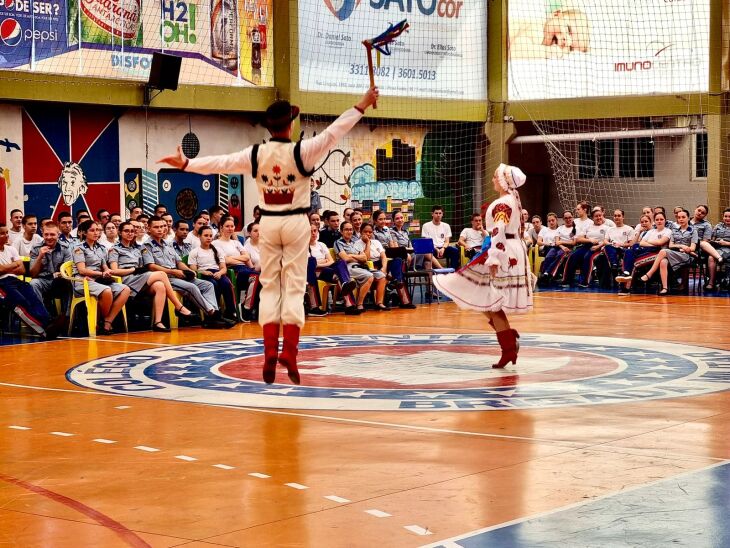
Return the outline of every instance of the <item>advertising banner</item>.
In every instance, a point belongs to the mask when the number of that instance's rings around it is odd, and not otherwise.
[[[509,26],[509,100],[518,100],[627,95],[643,95],[707,91],[709,83],[709,0],[527,0],[510,0],[508,16]]]
[[[35,1],[31,0],[0,0],[0,69],[17,67],[24,65],[32,66],[37,61],[58,55],[66,50],[67,36],[67,15],[66,0]]]
[[[369,86],[368,62],[362,41],[380,35],[392,24],[407,19],[410,28],[390,45],[391,56],[380,55],[381,67],[375,67],[375,82],[383,95],[468,100],[484,100],[486,96],[486,37],[487,3],[482,0],[301,0],[298,4],[299,14],[299,88],[306,91],[359,93]]]
[[[272,15],[272,0],[53,0],[49,3],[32,0],[0,0],[0,68],[79,76],[147,81],[153,52],[158,51],[181,56],[183,60],[179,80],[183,84],[250,86],[273,86]]]

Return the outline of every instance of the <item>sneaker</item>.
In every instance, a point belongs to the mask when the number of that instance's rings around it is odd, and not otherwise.
[[[243,309],[242,310],[241,317],[241,321],[244,323],[251,323],[253,320],[253,316],[252,311],[245,308]]]
[[[404,309],[415,309],[417,308],[416,305],[415,305],[411,303],[407,303],[399,305],[399,308]]]
[[[578,286],[580,288],[586,289],[590,287],[589,286],[588,284],[579,283]]]
[[[311,316],[319,317],[326,316],[327,312],[318,307],[309,310],[308,313]]]
[[[618,282],[621,283],[627,283],[631,281],[632,279],[633,278],[629,275],[621,275],[623,276],[618,276],[614,279]]]
[[[363,312],[354,306],[350,306],[352,307],[345,307],[345,311],[344,311],[346,315],[359,315]]]
[[[621,290],[618,292],[618,296],[626,296],[630,295],[630,291],[628,290]]]
[[[348,295],[353,293],[357,287],[357,284],[355,280],[349,280],[349,281],[343,284],[342,286],[341,293],[344,295]]]

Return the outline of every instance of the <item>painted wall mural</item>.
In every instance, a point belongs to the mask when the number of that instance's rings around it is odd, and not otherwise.
[[[244,115],[152,112],[145,117],[144,111],[35,105],[20,106],[0,104],[0,172],[5,175],[0,184],[0,201],[5,190],[6,202],[1,205],[3,214],[16,207],[42,217],[57,217],[60,212],[84,209],[94,214],[102,208],[125,215],[136,205],[151,214],[156,203],[165,203],[175,219],[191,219],[201,210],[217,203],[239,218],[239,229],[252,220],[252,208],[257,202],[257,190],[253,181],[239,173],[199,175],[180,172],[155,163],[156,159],[168,154],[193,133],[200,145],[190,155],[226,154],[268,138],[268,132]],[[444,124],[399,126],[392,124],[357,125],[317,166],[311,180],[321,199],[323,208],[342,212],[346,206],[363,207],[367,217],[376,209],[404,211],[411,231],[418,234],[421,224],[430,218],[430,207],[437,202],[446,207],[446,220],[460,227],[473,209],[473,190],[477,182],[473,131]],[[327,122],[309,117],[301,120],[305,138],[323,131]]]

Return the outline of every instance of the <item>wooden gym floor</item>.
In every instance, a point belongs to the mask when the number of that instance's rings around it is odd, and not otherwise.
[[[142,333],[0,346],[0,546],[452,546],[729,546],[730,473],[730,339],[728,298],[632,296],[624,298],[598,293],[540,293],[532,313],[512,319],[523,338],[519,363],[502,372],[489,369],[497,352],[479,314],[461,312],[451,303],[421,306],[415,311],[370,312],[354,320],[341,314],[309,320],[304,331],[314,346],[302,349],[304,389],[293,389],[283,373],[272,388],[259,384],[256,347],[244,340],[260,337],[257,324],[226,331],[183,330],[170,334]],[[136,372],[115,377],[120,362]],[[395,335],[392,339],[360,335]]]

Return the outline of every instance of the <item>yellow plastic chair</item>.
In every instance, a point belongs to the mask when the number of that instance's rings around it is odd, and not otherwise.
[[[77,296],[75,291],[72,290],[72,297],[70,307],[70,311],[68,335],[70,336],[75,316],[76,307],[80,304],[85,304],[87,312],[87,324],[90,337],[96,337],[97,315],[97,299],[89,293],[88,280],[81,278],[74,277],[73,272],[73,261],[67,261],[61,266],[60,271],[63,278],[69,280],[72,284],[76,281],[83,281],[84,292],[82,296]],[[122,313],[125,330],[128,331],[126,305],[122,309]],[[121,278],[117,276],[113,276],[114,281],[121,283]]]
[[[532,272],[539,277],[541,265],[544,259],[545,258],[539,255],[539,250],[537,245],[534,245],[529,248],[528,255]]]

